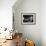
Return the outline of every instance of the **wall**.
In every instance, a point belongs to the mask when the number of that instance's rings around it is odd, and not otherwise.
[[[17,5],[18,6],[14,5],[13,8],[14,20],[15,20],[14,25],[15,23],[15,29],[19,30],[18,31],[18,32],[22,32],[23,33],[23,37],[26,38],[34,40],[36,44],[36,46],[41,46],[41,21],[40,23],[41,19],[40,20],[41,16],[41,1],[39,0],[23,0],[22,2],[18,4],[19,3],[16,3]],[[24,13],[22,12],[27,13],[36,13],[36,25],[22,25],[21,22],[21,13]],[[22,0],[20,0],[20,1],[21,1]]]
[[[42,0],[41,3],[41,37],[42,39],[41,38],[42,42],[42,46],[46,46],[46,0]]]
[[[15,0],[0,0],[0,27],[6,27],[10,29],[12,29],[12,8],[13,4],[17,1]]]

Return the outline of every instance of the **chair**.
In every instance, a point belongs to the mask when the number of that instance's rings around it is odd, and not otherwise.
[[[31,40],[26,40],[25,42],[25,46],[35,46],[35,43]]]
[[[22,33],[15,33],[15,38],[16,46],[22,46]]]

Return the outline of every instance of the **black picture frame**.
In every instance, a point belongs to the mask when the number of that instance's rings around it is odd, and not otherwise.
[[[21,24],[28,25],[35,25],[36,23],[36,13],[21,13]]]

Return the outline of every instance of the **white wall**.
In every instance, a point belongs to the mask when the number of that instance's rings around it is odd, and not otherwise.
[[[12,28],[12,7],[16,1],[17,0],[0,0],[0,27],[6,27],[10,29]]]
[[[41,35],[42,37],[41,36],[42,40],[42,46],[46,46],[46,0],[42,0],[41,3]]]
[[[31,36],[31,39],[33,38],[37,42],[37,46],[39,46],[39,43],[43,45],[40,45],[40,46],[46,46],[46,0],[32,0],[32,1],[30,0],[28,1],[28,0],[26,0],[25,1],[23,0],[23,2],[19,4],[19,6],[18,6],[18,3],[16,3],[17,5],[14,5],[13,10],[15,16],[15,27],[18,31],[23,32],[24,36],[27,36],[26,34],[28,34],[28,39]],[[22,12],[27,12],[27,13],[34,12],[37,13],[37,16],[36,16],[36,25],[23,25],[21,24],[21,14]],[[37,34],[39,34],[37,35]],[[31,35],[29,36],[29,35]],[[21,4],[21,5],[20,5]],[[17,6],[17,7],[16,6]],[[17,19],[18,18],[18,19]],[[40,40],[40,41],[39,40]],[[39,41],[39,42],[38,42]],[[40,42],[41,42],[41,43]]]
[[[18,32],[22,32],[23,33],[25,38],[28,37],[26,38],[31,39],[35,41],[36,45],[37,46],[41,46],[41,21],[40,23],[41,19],[40,20],[41,16],[41,1],[39,0],[23,0],[22,3],[19,4],[19,6],[15,7],[17,6],[15,4],[13,8],[15,23],[14,21],[15,27],[16,30],[17,28]],[[22,25],[21,22],[21,14],[22,12],[27,13],[36,13],[36,25]],[[17,5],[18,5],[18,4],[17,4]]]

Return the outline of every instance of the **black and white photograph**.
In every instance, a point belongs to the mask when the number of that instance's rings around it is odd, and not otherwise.
[[[22,24],[36,24],[36,13],[22,13],[22,22],[21,20]]]

